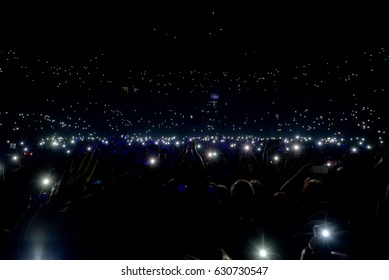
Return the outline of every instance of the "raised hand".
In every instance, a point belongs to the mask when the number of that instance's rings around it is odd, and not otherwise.
[[[91,180],[99,163],[99,161],[96,156],[96,149],[92,152],[87,153],[77,160],[72,160],[70,166],[63,175],[60,181],[54,189],[49,201],[49,205],[59,208],[67,208],[72,202],[90,197],[97,192],[103,189],[103,185],[96,186],[91,184]]]

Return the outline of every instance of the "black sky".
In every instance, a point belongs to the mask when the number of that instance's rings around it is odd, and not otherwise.
[[[63,63],[75,62],[101,50],[111,55],[114,60],[161,68],[166,67],[247,67],[280,63],[286,63],[332,56],[339,56],[368,47],[383,46],[386,42],[386,18],[379,12],[380,6],[371,10],[366,7],[342,7],[329,4],[312,6],[295,5],[287,7],[279,1],[271,6],[258,3],[246,4],[239,2],[213,6],[197,3],[194,1],[183,4],[171,3],[156,4],[147,2],[140,6],[129,2],[119,6],[102,2],[88,6],[63,3],[50,6],[32,7],[22,6],[6,9],[1,20],[3,33],[0,47],[14,48],[28,55],[39,56]]]

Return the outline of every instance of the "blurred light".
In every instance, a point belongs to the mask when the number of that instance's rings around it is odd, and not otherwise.
[[[326,238],[330,236],[330,231],[328,229],[324,229],[322,232],[322,236]]]
[[[214,158],[217,157],[217,152],[208,152],[207,156],[210,158]]]
[[[90,151],[93,149],[91,147],[87,147],[87,150]]]
[[[273,158],[274,161],[277,162],[280,160],[279,156],[277,155],[276,154]]]
[[[42,185],[44,186],[48,186],[50,184],[51,180],[48,178],[44,178],[42,181]]]
[[[265,258],[267,257],[267,251],[263,249],[259,250],[259,253],[260,257]]]
[[[149,159],[149,164],[151,165],[155,165],[157,162],[156,158],[153,157]]]
[[[18,160],[18,156],[15,155],[12,157],[13,161],[17,161]]]
[[[355,153],[358,151],[356,147],[352,147],[351,150],[354,154]]]
[[[299,151],[300,150],[300,146],[298,145],[294,145],[293,148],[295,151]]]
[[[250,150],[250,146],[249,145],[245,145],[244,148],[245,151],[249,151]]]

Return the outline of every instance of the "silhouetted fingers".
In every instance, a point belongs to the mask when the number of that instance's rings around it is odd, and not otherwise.
[[[97,167],[99,163],[99,160],[96,159],[93,163],[93,165],[91,161],[91,163],[88,170],[87,171],[84,176],[85,176],[85,179],[86,183],[89,183],[90,180],[94,174]]]

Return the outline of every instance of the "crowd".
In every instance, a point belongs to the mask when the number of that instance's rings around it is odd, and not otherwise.
[[[128,145],[120,139],[114,139],[107,145],[94,144],[90,150],[81,142],[71,156],[47,150],[35,150],[34,155],[9,162],[2,175],[0,187],[0,259],[11,259],[194,259],[389,259],[388,220],[389,213],[387,188],[389,180],[387,149],[379,146],[353,153],[343,147],[322,148],[308,147],[298,152],[287,151],[279,140],[267,140],[260,151],[248,143],[232,150],[229,142],[217,144],[217,152],[195,140],[188,140],[185,145],[162,147],[153,143]],[[42,182],[35,179],[41,170],[49,170],[53,179]]]

